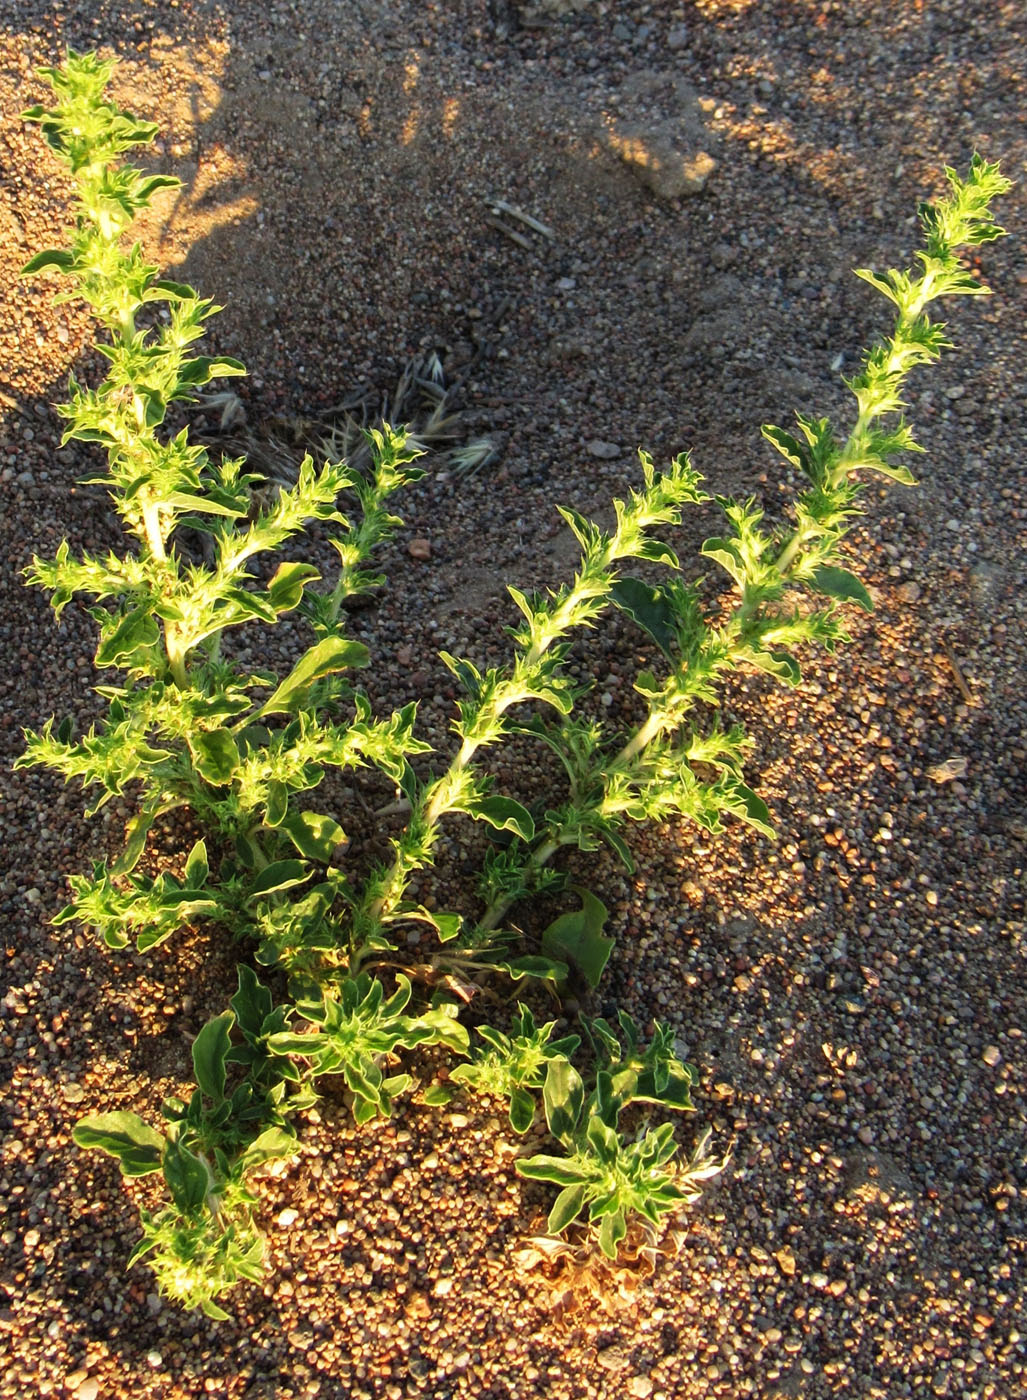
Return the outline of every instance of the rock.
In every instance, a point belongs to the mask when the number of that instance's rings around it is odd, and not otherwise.
[[[100,1389],[99,1382],[95,1377],[87,1376],[76,1388],[74,1392],[75,1400],[96,1400]]]
[[[912,1181],[898,1163],[884,1153],[855,1150],[846,1160],[843,1181],[843,1188],[847,1197],[881,1204],[901,1207],[910,1205],[916,1197],[916,1189]]]
[[[960,756],[954,756],[927,769],[927,776],[939,784],[962,778],[967,774],[967,758]]]
[[[418,560],[427,561],[431,556],[431,544],[428,539],[421,537],[410,541],[408,545],[408,552],[411,557]]]
[[[607,1371],[615,1371],[623,1369],[627,1363],[627,1358],[622,1347],[612,1343],[598,1351],[596,1359],[598,1366]]]
[[[667,37],[667,46],[673,52],[679,51],[687,46],[689,41],[689,32],[686,26],[682,25],[678,25],[669,30]]]
[[[586,443],[586,450],[594,457],[605,460],[612,460],[622,455],[622,448],[617,444],[597,439],[593,439]]]
[[[413,1320],[425,1320],[431,1315],[431,1305],[426,1295],[422,1292],[415,1292],[409,1295],[404,1311],[407,1317]]]
[[[729,267],[737,259],[738,251],[734,246],[724,243],[717,243],[710,250],[710,260],[715,268],[722,271]]]
[[[781,1271],[786,1277],[790,1277],[794,1275],[796,1271],[796,1261],[793,1253],[790,1248],[785,1247],[774,1253],[774,1257]]]
[[[626,1389],[629,1395],[636,1397],[636,1400],[646,1400],[651,1395],[654,1388],[652,1380],[647,1375],[637,1375],[630,1378],[626,1384]]]
[[[609,144],[645,186],[660,199],[671,200],[701,193],[716,167],[716,161],[704,149],[686,150],[664,135],[660,128],[648,129],[625,124],[610,135]]]
[[[990,1067],[996,1067],[1001,1061],[1002,1057],[999,1047],[992,1045],[988,1045],[982,1053],[982,1061]]]
[[[627,111],[656,110],[661,115],[645,121],[604,116],[599,134],[604,144],[624,161],[640,181],[659,198],[671,200],[701,192],[717,164],[709,150],[712,138],[706,126],[706,113],[701,99],[694,88],[678,77],[654,72],[643,72],[628,80],[622,90],[623,109]]]

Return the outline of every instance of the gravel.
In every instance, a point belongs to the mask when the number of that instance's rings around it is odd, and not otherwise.
[[[521,1146],[489,1103],[458,1100],[447,1114],[410,1104],[393,1122],[357,1130],[332,1098],[303,1123],[301,1159],[260,1186],[271,1264],[266,1284],[233,1294],[229,1323],[180,1314],[154,1295],[146,1268],[124,1268],[149,1191],[70,1143],[80,1114],[125,1107],[151,1114],[187,1071],[189,1039],[232,990],[234,954],[206,930],[144,957],[111,957],[80,931],[51,928],[70,873],[119,840],[131,808],[117,803],[86,824],[79,794],[40,770],[7,778],[3,811],[3,1143],[0,1161],[0,1395],[301,1397],[761,1397],[1010,1397],[1027,1386],[1024,845],[1027,839],[1025,286],[1025,30],[1022,0],[647,4],[388,3],[21,0],[0,16],[1,346],[0,521],[4,534],[0,732],[6,765],[21,751],[20,728],[66,712],[96,715],[89,618],[70,607],[58,632],[43,597],[18,582],[32,551],[118,544],[102,495],[73,486],[95,459],[60,442],[55,413],[69,371],[96,372],[87,317],[15,271],[34,250],[60,243],[68,184],[17,112],[43,95],[33,67],[97,43],[119,56],[118,96],[162,127],[159,161],[186,181],[143,230],[154,259],[224,305],[210,342],[251,367],[243,395],[252,433],[273,436],[361,389],[385,392],[412,354],[433,348],[461,387],[462,431],[502,442],[501,458],[461,481],[439,455],[401,506],[406,523],[383,560],[390,584],[353,627],[380,659],[368,683],[379,706],[420,698],[423,731],[445,750],[454,692],[437,650],[499,660],[513,613],[502,586],[542,587],[574,566],[555,502],[597,514],[633,481],[635,444],[662,458],[687,446],[714,490],[759,495],[772,515],[785,504],[785,479],[757,432],[799,409],[850,418],[842,374],[882,322],[883,306],[849,271],[908,259],[914,207],[977,148],[1020,181],[1000,211],[1015,236],[981,253],[995,297],[950,308],[957,353],[911,383],[910,416],[926,449],[918,491],[874,491],[849,547],[878,606],[838,657],[811,657],[797,694],[746,676],[725,702],[756,738],[750,773],[775,813],[776,844],[735,828],[715,839],[683,826],[634,832],[635,876],[602,857],[580,872],[612,909],[618,944],[597,1006],[669,1019],[703,1076],[685,1145],[707,1124],[730,1165],[680,1223],[680,1240],[621,1307],[580,1306],[515,1261],[546,1200],[511,1167]],[[610,136],[651,131],[674,157],[695,158],[697,121],[713,170],[697,192],[668,200]],[[638,639],[612,630],[580,654],[613,722],[630,718]],[[499,764],[504,783],[527,792],[546,778],[519,749]],[[472,838],[455,826],[437,879],[457,878]],[[697,511],[676,543],[690,559],[713,519]],[[552,230],[491,213],[499,199]]]

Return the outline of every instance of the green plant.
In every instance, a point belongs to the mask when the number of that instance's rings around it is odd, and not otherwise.
[[[653,1227],[697,1193],[684,1189],[680,1172],[670,1165],[677,1150],[671,1122],[652,1128],[644,1125],[634,1138],[625,1138],[619,1130],[620,1114],[635,1103],[650,1103],[682,1110],[692,1110],[690,1091],[696,1075],[675,1057],[671,1028],[657,1024],[655,1039],[644,1053],[640,1051],[637,1028],[626,1012],[618,1014],[627,1043],[626,1055],[616,1034],[602,1018],[585,1025],[597,1053],[593,1090],[586,1096],[583,1078],[564,1055],[549,1060],[543,1091],[545,1117],[550,1133],[564,1149],[564,1156],[541,1154],[518,1160],[515,1167],[522,1176],[552,1183],[562,1188],[549,1214],[548,1229],[557,1235],[587,1210],[589,1223],[604,1254],[612,1260],[627,1233],[629,1217],[636,1214]],[[699,1153],[688,1176],[691,1184],[715,1172]]]
[[[839,608],[871,601],[839,553],[868,472],[912,482],[896,455],[916,447],[899,411],[904,377],[947,343],[924,309],[939,295],[983,292],[956,252],[999,236],[988,206],[1007,186],[995,167],[975,157],[965,182],[949,171],[949,198],[921,209],[923,273],[860,274],[896,304],[895,326],[850,383],[859,408],[855,428],[840,444],[827,420],[799,417],[796,435],[768,426],[764,435],[808,480],[790,523],[767,529],[756,503],[717,498],[726,526],[702,551],[729,575],[736,598],[712,621],[663,536],[707,496],[685,454],[661,471],[641,452],[642,483],[616,506],[609,531],[564,509],[582,552],[575,577],[542,597],[509,590],[523,620],[511,632],[513,660],[489,671],[443,654],[463,693],[453,727],[459,746],[441,772],[428,768],[412,704],[380,720],[352,675],[371,660],[365,647],[345,636],[345,599],[380,582],[371,555],[396,525],[388,499],[418,474],[415,445],[390,427],[371,433],[368,474],[304,459],[295,485],[262,502],[243,461],[214,462],[182,432],[161,432],[169,408],[218,375],[243,373],[237,361],[190,354],[214,307],[188,286],[163,280],[122,234],[168,179],[114,161],[155,133],[105,99],[110,65],[72,53],[63,68],[46,70],[56,105],[27,112],[74,175],[79,195],[70,248],[39,253],[24,271],[57,270],[70,278],[106,332],[107,378],[94,389],[72,382],[65,437],[101,444],[109,455],[106,482],[132,545],[124,555],[35,558],[27,578],[50,591],[56,615],[82,594],[98,627],[97,668],[121,673],[97,688],[108,703],[106,719],[76,738],[72,718],[30,733],[19,766],[44,764],[100,793],[91,810],[131,790],[138,806],[120,855],[70,879],[73,900],[57,917],[95,926],[112,948],[152,948],[202,918],[226,930],[288,990],[280,1004],[245,961],[230,1008],[204,1026],[193,1047],[194,1093],[166,1104],[163,1134],[130,1113],[90,1115],[75,1128],[76,1141],[114,1155],[125,1175],[162,1174],[169,1204],[144,1218],[141,1248],[168,1295],[222,1317],[219,1296],[262,1266],[251,1177],[267,1160],[295,1152],[294,1116],[315,1101],[321,1078],[341,1076],[357,1123],[385,1113],[415,1081],[402,1056],[432,1044],[466,1058],[449,1076],[456,1085],[506,1098],[515,1130],[530,1129],[540,1092],[548,1128],[562,1153],[520,1159],[520,1173],[560,1186],[549,1229],[562,1232],[582,1216],[610,1259],[634,1220],[653,1232],[713,1170],[703,1147],[681,1164],[670,1121],[653,1126],[650,1109],[690,1110],[695,1073],[675,1056],[671,1029],[658,1024],[646,1049],[631,1019],[583,1021],[593,1061],[578,1069],[579,1036],[557,1038],[521,1004],[510,1035],[482,1025],[474,1054],[459,1012],[488,976],[541,980],[561,990],[573,970],[596,987],[614,944],[599,896],[572,884],[580,906],[558,915],[533,946],[506,918],[517,901],[568,887],[553,859],[564,846],[590,852],[606,841],[630,869],[626,823],[680,815],[716,832],[729,815],[769,834],[770,813],[743,776],[751,740],[716,717],[719,682],[746,666],[798,684],[797,647],[845,640]],[[663,668],[636,677],[646,714],[630,735],[607,731],[566,667],[572,638],[617,607],[648,634]],[[386,859],[359,881],[336,862],[346,834],[337,814],[310,806],[328,771],[373,766],[400,790],[408,818]],[[480,875],[478,917],[424,907],[409,896],[414,874],[433,862],[442,822],[460,815],[497,833]],[[480,764],[484,753],[514,733],[529,735],[559,756],[567,781],[551,806],[533,810],[497,789]],[[227,632],[295,612],[308,622],[313,639],[286,675],[242,667],[222,644]],[[155,821],[183,808],[205,833],[176,868],[155,869],[146,845]],[[331,584],[310,563],[286,562],[258,577],[257,565],[314,522],[327,531],[339,563]],[[433,949],[413,962],[403,929],[426,929]],[[624,571],[632,559],[665,571],[655,584]],[[201,563],[188,550],[190,531],[210,543]]]

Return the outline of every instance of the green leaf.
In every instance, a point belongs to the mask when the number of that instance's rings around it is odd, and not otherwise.
[[[626,1236],[627,1228],[623,1207],[604,1216],[599,1234],[599,1242],[602,1252],[612,1260],[616,1260],[619,1242]]]
[[[263,896],[302,884],[310,878],[312,873],[304,863],[295,859],[287,859],[271,863],[260,872],[249,888],[250,896]]]
[[[289,790],[284,782],[273,779],[268,782],[268,794],[264,817],[265,825],[273,829],[279,827],[285,820],[288,814]]]
[[[609,827],[604,827],[601,833],[602,836],[620,858],[623,865],[629,873],[633,873],[635,869],[635,864],[629,848],[618,832]]]
[[[569,962],[579,970],[593,989],[598,985],[614,945],[614,940],[602,934],[609,912],[601,901],[586,889],[574,885],[573,889],[582,899],[582,909],[558,917],[542,934],[542,950],[547,956]]]
[[[463,916],[457,913],[432,911],[421,906],[403,905],[384,918],[382,922],[400,922],[406,920],[412,920],[429,924],[435,930],[440,942],[448,942],[457,937],[463,926]]]
[[[642,540],[632,552],[633,557],[656,563],[660,563],[675,570],[680,566],[677,556],[671,548],[660,540],[647,538]]]
[[[221,728],[216,730],[202,731],[188,735],[188,741],[196,769],[205,780],[216,786],[223,786],[230,782],[240,763],[240,756],[236,740],[229,730]]]
[[[162,299],[177,301],[193,301],[197,299],[197,293],[191,286],[168,279],[156,279],[150,285],[149,292],[157,291],[162,294]]]
[[[78,1121],[72,1132],[73,1141],[80,1147],[100,1150],[118,1159],[123,1175],[130,1177],[141,1176],[160,1170],[166,1141],[163,1135],[154,1130],[135,1114],[126,1111],[94,1115]]]
[[[366,666],[369,661],[369,652],[362,644],[334,636],[328,636],[309,649],[260,710],[259,715],[283,712],[296,714],[306,703],[313,683],[322,677],[348,668]]]
[[[738,781],[732,784],[732,795],[740,799],[744,810],[736,814],[745,822],[773,839],[777,834],[773,827],[769,810],[764,801],[744,783]]]
[[[454,1097],[453,1091],[440,1082],[426,1088],[421,1095],[421,1100],[425,1105],[441,1107],[450,1104]]]
[[[723,567],[741,588],[746,580],[746,571],[744,565],[738,556],[732,541],[719,537],[712,537],[704,541],[700,551],[703,556],[712,559]]]
[[[269,1160],[293,1156],[299,1151],[299,1145],[295,1136],[285,1128],[274,1126],[265,1130],[247,1147],[238,1160],[239,1170],[245,1175]]]
[[[64,272],[70,271],[74,265],[74,255],[69,251],[52,249],[42,251],[30,259],[21,269],[21,276],[29,276],[34,275],[44,269],[52,267]]]
[[[117,667],[128,669],[135,663],[150,660],[147,655],[159,642],[159,628],[148,608],[138,608],[129,612],[122,618],[113,632],[102,640],[95,653],[95,663],[98,668]]]
[[[585,1202],[585,1184],[567,1185],[559,1194],[549,1214],[547,1228],[551,1234],[559,1234],[580,1214]]]
[[[612,585],[611,596],[615,604],[630,616],[656,643],[668,658],[674,657],[673,647],[676,635],[674,624],[674,609],[668,598],[661,590],[633,577],[626,577],[618,580]]]
[[[148,834],[157,816],[157,803],[150,803],[142,808],[130,821],[126,830],[126,844],[121,854],[111,868],[111,874],[116,876],[128,874],[135,868],[145,846]]]
[[[569,970],[568,963],[540,955],[524,955],[509,960],[497,962],[495,966],[506,973],[514,981],[518,981],[527,976],[560,984],[566,980]]]
[[[785,458],[794,467],[808,473],[808,466],[809,452],[793,435],[774,425],[763,425],[761,430],[762,434]]]
[[[184,884],[191,889],[199,889],[205,884],[209,873],[209,867],[205,842],[201,839],[194,844],[187,858],[184,874]]]
[[[543,1100],[547,1123],[551,1133],[561,1141],[570,1141],[573,1137],[584,1102],[584,1086],[580,1075],[567,1059],[562,1056],[549,1061],[543,1091]]]
[[[476,818],[480,817],[497,830],[509,830],[515,832],[524,842],[530,842],[535,834],[534,822],[528,810],[521,804],[512,799],[502,796],[490,796],[482,799],[476,804],[473,814]]]
[[[164,174],[154,174],[141,181],[137,189],[137,197],[148,203],[153,194],[160,189],[173,189],[180,188],[182,183],[176,176]],[[149,137],[143,136],[141,140],[148,141]]]
[[[238,970],[238,990],[229,1002],[236,1014],[240,1030],[255,1037],[261,1033],[265,1019],[270,1015],[273,1005],[271,994],[258,979],[254,971],[245,964],[240,964]]]
[[[217,1105],[223,1100],[226,1078],[226,1057],[231,1045],[230,1032],[235,1020],[235,1014],[229,1010],[206,1023],[197,1034],[192,1047],[192,1057],[196,1082],[200,1089]]]
[[[305,585],[320,578],[320,574],[317,568],[308,564],[296,562],[288,562],[280,565],[267,587],[268,599],[277,614],[296,608],[302,599]]]
[[[167,503],[182,511],[240,519],[247,515],[244,510],[227,506],[208,496],[200,496],[177,490],[167,497]]]
[[[514,1086],[510,1092],[509,1117],[511,1124],[515,1131],[522,1134],[528,1131],[534,1121],[536,1108],[535,1101],[531,1093],[519,1086]]]
[[[814,572],[810,580],[811,586],[818,592],[843,602],[850,601],[855,603],[867,613],[873,613],[873,604],[866,588],[856,576],[842,568],[822,564]]]
[[[213,377],[233,377],[247,374],[245,366],[237,360],[229,357],[213,357],[199,356],[182,364],[179,374],[179,383],[184,386],[199,386],[208,383]]]
[[[314,812],[293,812],[284,817],[278,827],[287,834],[299,852],[307,858],[326,865],[331,863],[335,850],[345,839],[345,834],[341,826],[328,815]]]
[[[794,687],[798,685],[801,679],[801,672],[798,663],[786,652],[774,652],[752,648],[745,653],[744,659],[759,669]]]
[[[562,1187],[570,1186],[588,1181],[591,1174],[588,1168],[572,1160],[547,1154],[537,1154],[533,1157],[516,1160],[514,1164],[517,1174],[529,1179],[548,1181]]]
[[[854,470],[863,470],[874,471],[902,485],[913,486],[917,484],[916,479],[906,466],[899,464],[890,464],[878,456],[872,460],[857,464]]]
[[[164,1176],[176,1204],[182,1213],[190,1213],[204,1205],[212,1180],[207,1166],[200,1158],[176,1141],[168,1144],[163,1163]]]

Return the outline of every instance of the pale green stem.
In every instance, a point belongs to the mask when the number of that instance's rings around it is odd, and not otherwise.
[[[448,807],[448,794],[451,790],[451,780],[468,767],[480,745],[479,741],[465,738],[445,774],[434,782],[429,790],[431,795],[424,809],[424,823],[431,834]],[[376,922],[396,904],[401,896],[404,882],[403,861],[398,855],[388,873],[382,894],[373,901],[368,911],[369,918]],[[571,615],[579,595],[571,593],[553,616],[550,636],[546,639],[532,644],[525,654],[524,664],[526,669],[533,667],[567,626]],[[505,697],[499,694],[493,702],[495,715],[500,716],[520,698],[516,693]]]

